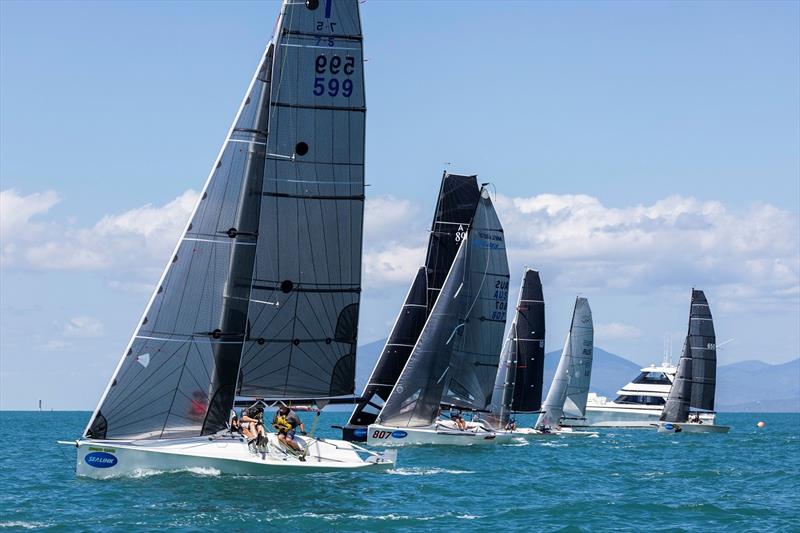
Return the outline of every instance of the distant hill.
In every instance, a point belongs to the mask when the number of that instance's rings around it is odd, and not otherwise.
[[[773,365],[759,361],[744,361],[718,367],[716,406],[718,411],[735,412],[800,412],[800,358],[783,364]],[[625,358],[595,347],[590,391],[612,399],[617,396],[616,391],[634,378],[639,373],[641,366]],[[357,394],[361,392],[385,343],[385,339],[359,346],[356,381]],[[559,350],[547,353],[545,357],[544,395],[549,387],[561,354]]]

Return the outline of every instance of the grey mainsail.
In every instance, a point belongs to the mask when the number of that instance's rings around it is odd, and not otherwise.
[[[459,244],[470,226],[480,194],[476,177],[451,174],[444,172],[430,233],[425,265],[419,269],[384,347],[362,393],[362,400],[356,406],[344,431],[344,438],[351,440],[366,440],[366,433],[355,431],[374,422],[384,403],[389,396],[421,332],[429,313],[437,298],[457,252]]]
[[[703,291],[692,289],[688,330],[676,375],[661,416],[661,421],[676,422],[686,422],[691,408],[709,411],[714,411],[716,375],[716,341],[713,320],[708,302]]]
[[[536,423],[536,428],[552,428],[558,426],[562,418],[583,418],[590,384],[593,355],[593,327],[591,310],[586,298],[577,297],[575,304],[571,325],[554,378],[545,400],[542,405],[542,411]]]
[[[263,396],[301,393],[316,397],[352,392],[360,279],[363,184],[364,99],[360,26],[357,0],[348,0],[324,5],[284,1],[274,37],[259,65],[189,222],[131,340],[86,429],[86,437],[105,439],[175,438],[212,433],[225,427],[237,388]],[[319,93],[318,80],[324,79],[325,90]]]
[[[490,414],[484,418],[492,427],[504,429],[512,413],[537,411],[541,408],[543,376],[545,327],[544,301],[541,280],[537,271],[525,268],[516,308],[516,313],[502,351],[490,406]]]
[[[447,387],[441,402],[446,405],[472,410],[485,410],[490,403],[501,352],[507,312],[509,277],[509,270],[503,230],[486,189],[477,207],[470,232],[471,241],[468,256],[468,279],[464,282],[468,307],[451,355]]]
[[[463,366],[480,362],[491,366],[493,375],[496,371],[503,328],[496,332],[496,322],[484,320],[495,312],[505,314],[505,309],[500,309],[503,298],[494,296],[495,282],[502,277],[503,264],[507,272],[504,241],[490,198],[484,189],[475,212],[472,228],[462,242],[436,302],[393,391],[384,405],[377,419],[380,423],[408,427],[430,426],[438,415],[439,407],[447,391],[452,391],[454,378],[459,379],[458,386],[476,387],[466,392],[474,395],[478,402],[487,402],[491,389],[491,380],[487,391],[480,374]],[[481,331],[486,331],[487,341],[478,341]],[[488,352],[492,349],[489,344],[496,344],[493,357]],[[499,321],[499,314],[493,318]]]

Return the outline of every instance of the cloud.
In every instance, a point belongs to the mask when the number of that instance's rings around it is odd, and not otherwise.
[[[497,197],[496,204],[505,228],[512,268],[525,264],[542,269],[553,285],[573,290],[610,289],[649,293],[660,288],[715,287],[729,307],[755,301],[764,306],[796,305],[800,287],[800,223],[797,213],[781,210],[769,204],[757,203],[744,210],[731,211],[718,201],[701,202],[691,197],[671,196],[653,204],[614,208],[605,206],[596,198],[585,195],[560,195],[545,194],[526,198]]]
[[[63,329],[63,334],[68,337],[81,338],[89,338],[102,336],[103,330],[103,326],[102,322],[94,318],[82,316],[70,319]]]
[[[512,272],[518,272],[524,264],[541,270],[550,287],[575,292],[604,289],[644,294],[664,293],[694,286],[714,289],[720,310],[735,310],[749,305],[761,309],[796,307],[800,296],[800,220],[797,214],[762,202],[734,211],[718,201],[700,201],[692,197],[670,196],[649,205],[610,207],[590,195],[541,195],[513,198],[497,195],[495,203],[505,229]],[[103,217],[94,225],[82,228],[47,220],[48,211],[60,201],[56,192],[46,191],[25,196],[9,189],[0,196],[3,265],[41,270],[92,270],[114,277],[107,284],[118,289],[138,291],[149,287],[160,272],[199,196],[190,189],[163,206],[147,205]],[[430,215],[410,200],[390,196],[369,198],[365,205],[364,287],[407,287],[424,258]]]
[[[640,338],[644,334],[641,330],[634,326],[617,322],[603,324],[595,324],[594,328],[596,340],[600,342],[605,342],[615,340],[631,340]]]
[[[66,270],[111,271],[117,274],[132,274],[138,277],[152,278],[152,273],[160,271],[178,239],[198,198],[198,192],[188,190],[163,206],[148,205],[111,215],[106,215],[90,228],[76,228],[68,225],[34,219],[36,215],[45,214],[59,199],[53,192],[22,196],[10,190],[2,192],[3,232],[3,265],[41,270]],[[11,215],[4,214],[10,210],[15,210]]]

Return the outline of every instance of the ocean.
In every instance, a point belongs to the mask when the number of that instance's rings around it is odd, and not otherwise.
[[[257,531],[278,528],[294,531],[574,531],[800,531],[800,414],[719,414],[718,422],[733,427],[728,435],[665,435],[647,430],[603,430],[597,438],[551,438],[482,447],[434,447],[400,448],[398,468],[385,473],[334,473],[252,477],[222,475],[212,470],[158,473],[101,481],[75,477],[75,449],[56,445],[56,439],[76,439],[88,419],[89,412],[0,412],[0,424],[4,438],[0,444],[0,530],[41,529],[51,531],[143,531],[167,528],[185,531]],[[318,435],[336,436],[340,433],[329,426],[345,422],[348,413],[332,411],[321,416]],[[767,423],[762,430],[755,426],[761,419]],[[312,415],[301,414],[309,423]]]

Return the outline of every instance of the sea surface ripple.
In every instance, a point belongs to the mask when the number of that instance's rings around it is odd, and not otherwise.
[[[800,532],[800,414],[720,414],[718,422],[733,426],[729,435],[662,435],[650,430],[603,430],[597,438],[551,438],[484,447],[432,447],[400,448],[398,468],[386,473],[331,473],[253,477],[222,475],[210,468],[174,473],[143,472],[131,477],[100,481],[75,477],[75,449],[54,444],[57,439],[74,440],[84,428],[89,412],[0,412],[0,426],[5,437],[0,443],[0,531],[39,529],[51,531],[143,531],[170,528],[188,531],[257,531],[279,527],[299,531],[343,530],[354,531],[451,531],[455,528],[467,531],[760,531]],[[323,413],[319,424],[321,436],[337,437],[338,433],[329,426],[345,422],[346,412]],[[760,419],[767,423],[764,429],[755,428]]]

